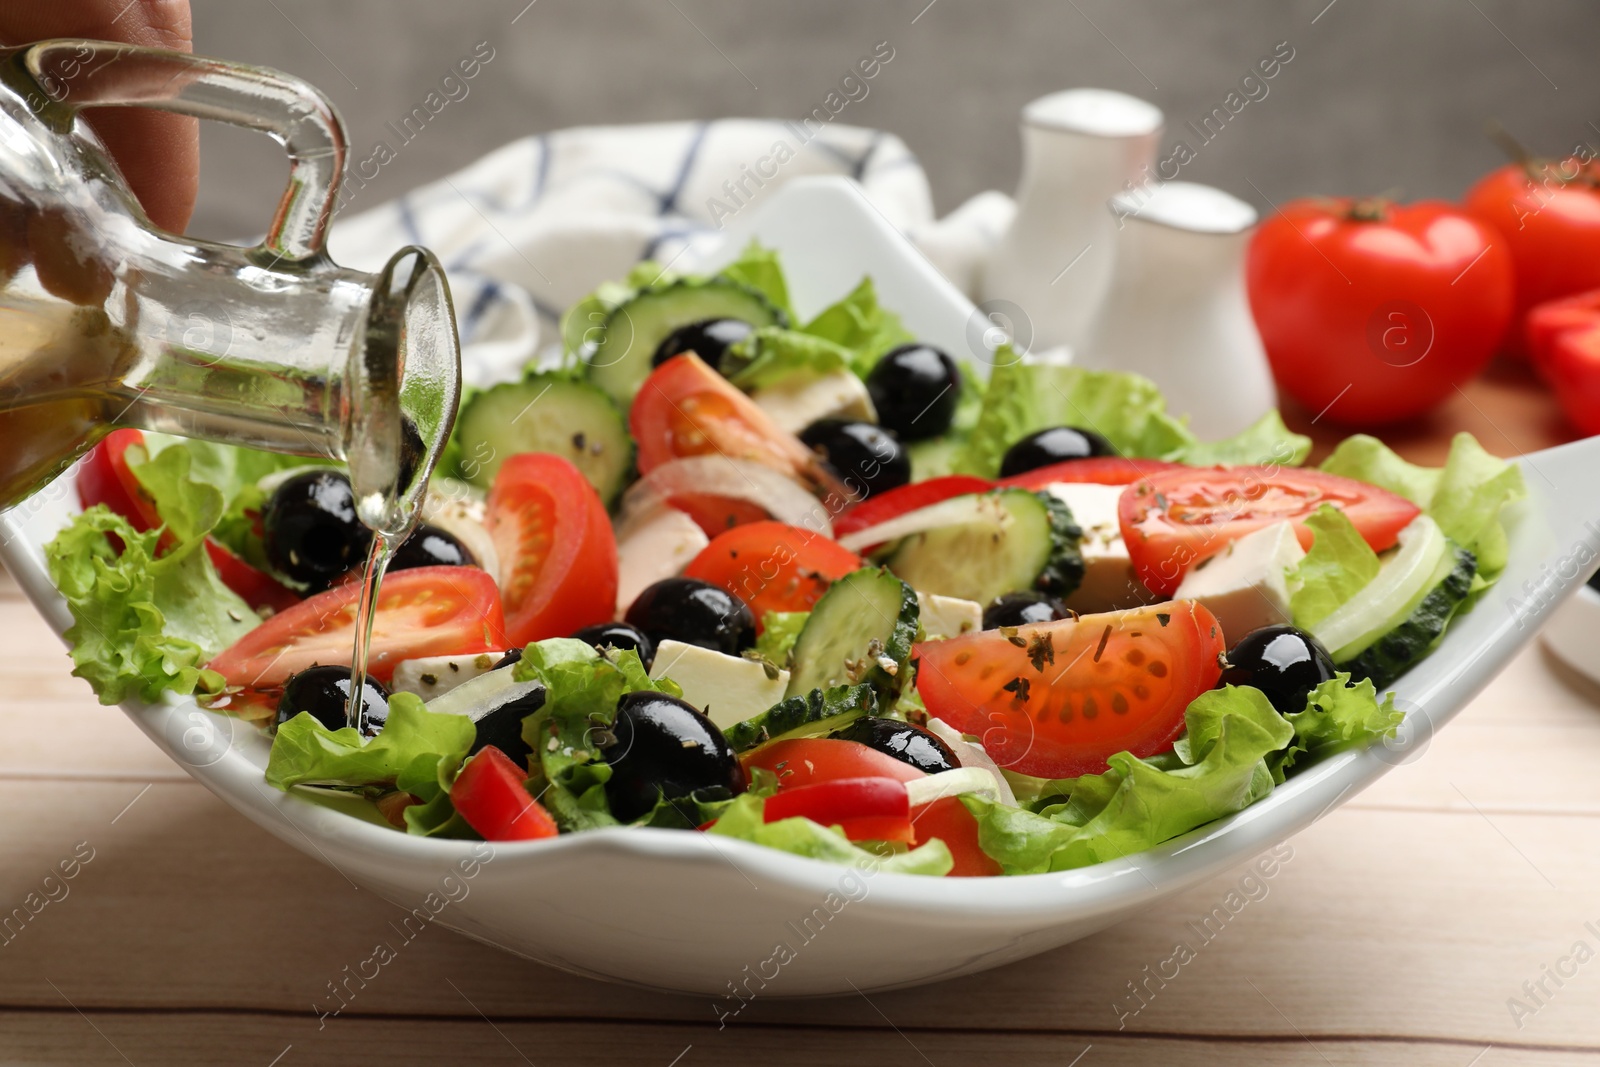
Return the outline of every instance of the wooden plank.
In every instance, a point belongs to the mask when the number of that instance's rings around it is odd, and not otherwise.
[[[1600,945],[1584,923],[1600,919],[1592,888],[1600,879],[1600,819],[1578,817],[1358,811],[1344,808],[1293,841],[1294,855],[1272,879],[1243,886],[1257,896],[1201,941],[1192,927],[1242,885],[1238,872],[1219,877],[1101,935],[1003,969],[930,987],[832,1003],[822,1016],[814,1003],[755,1000],[740,1016],[740,1024],[881,1026],[881,1011],[901,1027],[1002,1029],[1092,1034],[1115,1031],[1214,1036],[1439,1039],[1558,1047],[1598,1045],[1593,1019],[1600,1016],[1600,963],[1581,973],[1517,1026],[1506,1003],[1581,938]],[[204,790],[158,783],[144,793],[129,783],[0,783],[0,807],[8,812],[0,906],[15,907],[80,840],[96,850],[64,899],[46,906],[2,951],[0,1006],[52,1007],[59,999],[46,980],[59,984],[82,1008],[260,1008],[311,1016],[329,981],[394,935],[392,908],[244,822]],[[350,1004],[359,1013],[472,1014],[473,1008],[442,995],[446,977],[491,1016],[661,1019],[696,1023],[716,1020],[713,1002],[614,988],[562,975],[439,930],[401,946],[397,959]],[[1193,943],[1194,957],[1141,1002],[1127,988],[1163,966],[1180,939]]]
[[[1220,1063],[1247,1063],[1269,1067],[1336,1067],[1401,1062],[1416,1067],[1506,1067],[1593,1067],[1600,1053],[1475,1047],[1465,1043],[1391,1043],[1308,1040],[1295,1036],[1270,1041],[1134,1039],[1119,1035],[1075,1035],[929,1031],[913,1027],[860,1029],[716,1027],[582,1021],[552,1023],[504,1019],[368,1018],[339,1020],[319,1032],[313,1024],[273,1017],[184,1014],[149,1016],[88,1012],[85,1017],[69,1011],[0,1015],[0,1054],[8,1062],[69,1062],[82,1067],[124,1067],[128,1063],[194,1064],[237,1063],[273,1067],[346,1066],[352,1063],[434,1064],[485,1063],[523,1064],[624,1063],[690,1067],[711,1063],[813,1066],[817,1064],[1005,1064],[1014,1067],[1196,1067]],[[818,1016],[833,1007],[817,1002]]]
[[[1548,386],[1538,381],[1526,364],[1498,358],[1483,374],[1468,382],[1431,412],[1375,431],[1398,453],[1415,463],[1442,465],[1454,433],[1471,432],[1488,451],[1507,457],[1551,447],[1576,439],[1577,431],[1565,421]],[[1337,401],[1321,419],[1284,395],[1281,409],[1286,423],[1295,430],[1314,439],[1313,463],[1321,460],[1340,440],[1358,430],[1338,421],[1341,411]]]

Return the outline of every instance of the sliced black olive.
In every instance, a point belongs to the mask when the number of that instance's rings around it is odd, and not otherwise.
[[[262,510],[264,548],[269,561],[281,573],[316,590],[325,588],[352,568],[364,563],[373,535],[357,516],[355,499],[348,476],[335,471],[315,470],[289,477],[273,493]]]
[[[636,691],[620,697],[608,744],[601,745],[601,756],[613,771],[604,788],[613,815],[623,822],[632,822],[651,812],[662,798],[672,800],[692,794],[734,796],[746,789],[745,771],[714,722],[683,700],[652,691]]]
[[[1001,460],[1000,477],[1009,477],[1042,467],[1071,460],[1093,458],[1115,454],[1115,449],[1105,437],[1091,430],[1062,426],[1042,430],[1023,438],[1012,445]]]
[[[582,628],[571,635],[575,639],[584,641],[597,649],[612,648],[622,650],[631,649],[637,652],[643,666],[648,670],[652,665],[655,654],[655,646],[650,637],[637,627],[626,622],[612,622],[597,624]]]
[[[865,383],[881,425],[892,431],[903,441],[917,441],[939,436],[950,428],[961,394],[961,377],[953,359],[939,349],[919,342],[900,346],[886,353],[866,376]]]
[[[1229,665],[1222,674],[1218,685],[1251,686],[1263,692],[1276,710],[1283,714],[1304,712],[1308,695],[1317,686],[1335,676],[1335,665],[1325,648],[1309,633],[1289,625],[1273,625],[1255,630],[1245,635],[1225,654]]]
[[[910,454],[893,434],[872,423],[835,419],[823,419],[808,426],[799,435],[802,442],[815,451],[849,488],[865,498],[908,484],[911,478]]]
[[[336,665],[314,665],[294,674],[286,681],[278,704],[276,722],[280,726],[302,711],[308,712],[328,730],[337,730],[346,726],[346,709],[350,693],[350,667]],[[361,716],[361,732],[372,737],[380,732],[387,718],[389,690],[368,675],[362,689]]]
[[[477,566],[477,561],[470,551],[456,537],[444,530],[427,524],[420,524],[395,551],[389,562],[388,569],[392,571],[428,566]]]
[[[658,347],[652,357],[652,366],[657,366],[684,352],[691,351],[713,369],[719,368],[728,349],[751,334],[755,328],[747,321],[731,318],[721,318],[697,321],[681,327],[669,334]]]
[[[960,763],[946,744],[933,734],[903,721],[875,716],[864,716],[830,735],[834,738],[858,742],[930,774],[958,768]]]
[[[1031,623],[1047,622],[1067,618],[1071,613],[1060,599],[1043,593],[1030,591],[1021,591],[1001,595],[984,608],[982,623],[983,629],[993,629],[1003,626],[1019,626]]]
[[[742,599],[711,583],[686,577],[673,577],[656,582],[641,592],[627,610],[625,621],[646,635],[657,648],[663,640],[671,639],[734,655],[755,644],[755,620],[750,608]]]

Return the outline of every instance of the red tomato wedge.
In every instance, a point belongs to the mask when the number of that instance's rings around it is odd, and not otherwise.
[[[1038,490],[1054,483],[1091,483],[1107,485],[1127,485],[1146,477],[1167,471],[1191,469],[1183,465],[1159,460],[1108,456],[1065,461],[1038,468],[1000,480],[997,485]]]
[[[850,508],[834,520],[834,535],[840,537],[875,526],[904,514],[959,496],[987,491],[993,484],[986,479],[965,475],[948,475],[906,485],[872,497]]]
[[[835,580],[865,565],[859,556],[819,533],[773,521],[763,521],[741,525],[720,534],[685,567],[685,575],[718,585],[746,601],[755,616],[759,627],[765,612],[807,612]]]
[[[643,474],[673,459],[710,454],[753,461],[774,469],[812,487],[836,495],[841,503],[851,497],[844,486],[798,438],[779,427],[760,407],[703,362],[696,354],[689,352],[671,358],[655,369],[642,385],[629,410],[629,428],[638,445],[637,464]]]
[[[1228,543],[1264,527],[1285,520],[1293,522],[1302,547],[1310,547],[1314,534],[1302,521],[1326,503],[1340,508],[1375,552],[1394,546],[1400,531],[1421,512],[1414,503],[1381,488],[1316,470],[1266,466],[1175,470],[1142,479],[1125,490],[1119,501],[1119,525],[1133,568],[1148,588],[1159,596],[1172,596],[1190,566],[1221,551]]]
[[[833,738],[800,738],[775,741],[759,748],[741,758],[747,772],[761,767],[779,776],[779,797],[787,792],[841,779],[886,778],[904,783],[924,776],[923,772],[899,760],[857,742]],[[1000,874],[1000,867],[979,846],[977,822],[957,798],[945,798],[912,809],[913,848],[936,838],[943,840],[955,861],[949,876],[975,876]]]
[[[916,645],[912,656],[920,661],[916,685],[930,714],[981,740],[985,751],[1002,767],[1038,777],[1061,778],[1106,771],[1109,756],[1125,750],[1142,757],[1166,751],[1183,729],[1185,711],[1193,697],[1215,686],[1222,671],[1217,659],[1227,646],[1220,628],[1210,610],[1190,600],[1017,627],[1019,645],[996,629]]]
[[[369,654],[369,674],[387,685],[398,662],[414,657],[498,651],[507,647],[500,596],[492,577],[477,568],[438,566],[405,570],[386,575],[380,589]],[[276,690],[293,674],[315,664],[350,664],[360,584],[352,581],[305,600],[271,617],[206,665],[223,675],[229,685],[261,691]]]
[[[839,826],[851,841],[874,840],[912,842],[914,837],[909,798],[904,782],[889,777],[862,777],[837,779],[782,790],[764,802],[764,820],[769,823],[795,817],[804,817],[825,826]]]
[[[487,746],[467,761],[456,778],[451,790],[452,802],[465,821],[487,841],[533,840],[557,836],[558,829],[552,817],[527,790],[524,784],[528,774],[495,746]]]
[[[487,497],[487,525],[500,561],[499,582],[504,601],[507,640],[517,646],[552,637],[566,636],[583,627],[615,618],[619,563],[615,538],[603,501],[581,472],[565,458],[548,453],[525,453],[509,457],[501,466]]]
[[[102,503],[127,520],[137,531],[144,532],[160,526],[162,521],[154,500],[143,487],[127,462],[128,448],[145,444],[142,430],[125,428],[113,431],[90,452],[78,475],[77,486],[81,503],[85,509]],[[218,541],[207,537],[206,550],[222,581],[254,608],[269,608],[276,613],[300,601],[300,596],[265,572],[248,563]],[[160,548],[170,547],[172,537],[163,536]]]

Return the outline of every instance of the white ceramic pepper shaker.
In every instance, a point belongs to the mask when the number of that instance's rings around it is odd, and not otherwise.
[[[1013,223],[998,243],[984,271],[980,289],[983,300],[1015,303],[1031,324],[1031,339],[1018,330],[1018,340],[1036,349],[1059,345],[1079,346],[1108,287],[1113,263],[1115,226],[1105,210],[1109,198],[1148,179],[1164,124],[1160,109],[1135,97],[1109,90],[1078,87],[1034,99],[1022,112],[1023,165]]]
[[[1189,415],[1191,428],[1204,440],[1223,437],[1239,432],[1276,405],[1276,391],[1249,305],[1245,283],[1245,253],[1259,217],[1252,206],[1218,189],[1183,181],[1146,186],[1113,198],[1108,214],[1116,240],[1115,267],[1108,293],[1076,361],[1081,366],[1138,372],[1157,382],[1174,413]]]

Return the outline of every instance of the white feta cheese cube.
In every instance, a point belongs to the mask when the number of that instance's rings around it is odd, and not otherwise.
[[[1305,556],[1291,523],[1286,521],[1263,528],[1230,543],[1222,551],[1189,570],[1174,595],[1174,599],[1192,599],[1206,606],[1218,619],[1228,646],[1256,628],[1291,621],[1287,575]]]
[[[465,655],[421,657],[399,662],[395,667],[390,688],[392,692],[411,692],[427,701],[450,691],[468,681],[487,673],[502,656],[502,651]]]
[[[1084,533],[1081,549],[1085,566],[1084,578],[1078,589],[1064,601],[1074,611],[1087,614],[1132,607],[1158,599],[1146,588],[1133,569],[1121,535],[1118,519],[1118,501],[1126,487],[1091,483],[1051,483],[1046,490],[1067,505]]]
[[[650,673],[653,680],[668,676],[681,687],[685,700],[701,710],[720,728],[724,729],[766,711],[783,698],[789,679],[789,672],[779,669],[770,677],[763,663],[668,639],[662,641],[657,649]]]
[[[800,376],[754,391],[750,397],[783,429],[796,434],[819,419],[834,417],[876,422],[877,416],[863,381],[847,368],[818,377]]]
[[[919,618],[923,631],[928,639],[953,637],[980,629],[982,624],[982,606],[976,602],[960,598],[918,592]]]
[[[708,537],[686,513],[670,507],[662,507],[625,524],[618,532],[618,577],[617,612],[622,614],[643,589],[659,580],[677,575],[709,542]]]

